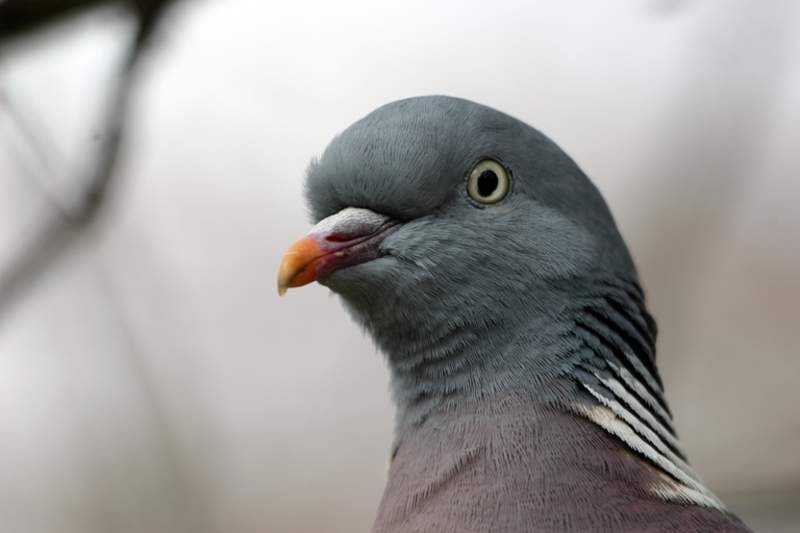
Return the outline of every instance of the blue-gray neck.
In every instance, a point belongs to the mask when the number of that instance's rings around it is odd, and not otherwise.
[[[407,341],[383,347],[388,354],[392,375],[393,392],[397,407],[397,433],[412,429],[426,419],[431,410],[443,405],[479,399],[490,402],[495,395],[511,392],[525,395],[535,402],[546,404],[562,404],[574,401],[575,375],[591,362],[610,359],[644,383],[664,413],[669,413],[655,363],[656,326],[646,309],[642,292],[636,282],[615,281],[611,282],[595,282],[588,288],[576,293],[573,286],[568,296],[552,292],[547,301],[538,300],[529,313],[510,314],[496,319],[458,324],[440,331],[430,330],[418,335],[423,324],[415,324],[415,333],[404,336]]]
[[[586,291],[570,291],[569,299],[552,292],[546,307],[551,313],[524,314],[452,328],[437,336],[431,333],[405,345],[403,350],[388,351],[397,410],[397,445],[419,432],[430,433],[429,418],[435,418],[436,433],[444,439],[463,433],[465,425],[474,424],[471,413],[502,412],[501,404],[523,405],[530,425],[547,434],[551,412],[565,413],[591,422],[596,433],[616,438],[620,449],[626,449],[667,480],[657,488],[665,494],[664,499],[694,503],[708,508],[723,509],[722,505],[704,485],[688,463],[680,448],[655,362],[656,325],[646,310],[643,293],[635,281],[595,281]],[[565,446],[586,429],[585,424],[561,425],[551,437]],[[521,467],[530,468],[537,458],[523,459]],[[459,413],[459,420],[451,420],[446,413]],[[569,435],[570,427],[577,435]]]

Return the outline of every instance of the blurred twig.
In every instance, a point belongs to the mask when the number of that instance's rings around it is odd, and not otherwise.
[[[80,193],[75,208],[68,210],[54,210],[47,214],[39,229],[7,266],[0,270],[0,319],[33,284],[97,219],[107,198],[117,181],[115,169],[125,128],[129,100],[138,66],[149,47],[156,29],[166,10],[175,0],[138,0],[129,3],[137,22],[136,31],[123,60],[117,77],[111,88],[104,120],[105,124],[99,154]],[[79,8],[99,5],[100,1],[80,1],[58,0],[31,2],[24,0],[7,0],[0,3],[0,46],[10,37],[18,37],[22,31],[36,30],[66,14],[73,12]]]
[[[6,0],[0,3],[0,44],[11,38],[27,35],[53,22],[92,7],[112,3],[107,0],[56,0],[52,1],[12,0]]]
[[[9,148],[12,156],[29,184],[56,209],[60,211],[65,211],[67,207],[52,186],[52,181],[47,179],[47,174],[51,174],[64,163],[61,159],[53,141],[49,136],[46,129],[42,127],[38,120],[33,120],[30,110],[20,110],[20,103],[0,86],[0,109],[9,119],[15,131],[19,132],[21,138],[38,164],[36,168],[31,168],[20,151]]]
[[[173,0],[5,0],[0,2],[0,46],[10,40],[19,37],[25,37],[53,23],[96,7],[116,5],[129,7],[138,14],[144,25],[153,25],[164,9]]]

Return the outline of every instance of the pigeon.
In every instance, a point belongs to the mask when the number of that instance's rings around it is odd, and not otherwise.
[[[306,177],[306,197],[315,226],[286,252],[278,271],[278,292],[316,281],[333,291],[386,357],[396,411],[395,432],[388,478],[372,531],[377,532],[750,532],[704,484],[681,449],[655,360],[656,324],[648,311],[634,263],[601,194],[573,160],[548,137],[518,119],[478,103],[447,96],[423,96],[396,101],[378,108],[340,133],[310,165]]]

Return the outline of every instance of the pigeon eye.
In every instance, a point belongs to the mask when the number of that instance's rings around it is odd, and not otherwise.
[[[489,159],[485,159],[476,164],[469,176],[467,186],[467,191],[470,197],[475,201],[482,204],[493,204],[498,202],[504,198],[507,194],[509,189],[509,177],[507,172],[503,166],[496,161]]]

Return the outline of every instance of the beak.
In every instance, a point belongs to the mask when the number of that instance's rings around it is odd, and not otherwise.
[[[365,209],[349,207],[321,221],[311,229],[309,233],[290,247],[282,259],[278,272],[278,294],[283,295],[289,287],[298,287],[320,279],[339,269],[366,262],[381,256],[379,245],[387,236],[399,227],[398,222],[384,215]]]

